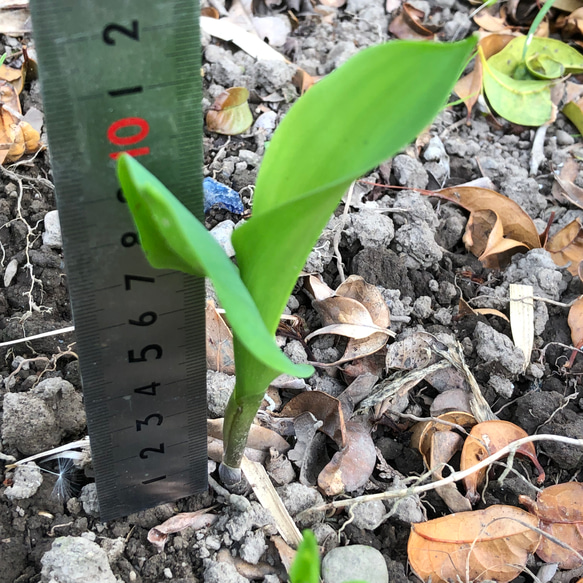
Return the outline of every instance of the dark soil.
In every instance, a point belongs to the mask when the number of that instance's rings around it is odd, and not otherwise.
[[[356,274],[380,288],[390,309],[397,343],[419,331],[458,341],[490,407],[499,417],[523,427],[528,433],[552,433],[583,439],[581,376],[583,361],[579,355],[570,369],[565,366],[571,355],[567,309],[555,302],[569,303],[581,293],[581,284],[564,269],[557,268],[545,250],[516,255],[504,272],[485,269],[461,242],[467,217],[460,209],[409,190],[392,190],[362,183],[357,186],[339,245],[347,275]],[[274,583],[285,579],[285,571],[271,538],[276,533],[249,489],[242,491],[252,502],[252,510],[243,514],[213,490],[104,524],[98,518],[90,464],[66,468],[68,496],[58,497],[54,491],[57,476],[43,471],[41,487],[29,497],[13,498],[4,495],[15,475],[4,467],[13,455],[17,460],[86,436],[81,401],[82,389],[75,353],[75,334],[68,332],[0,349],[0,396],[5,402],[0,449],[0,470],[4,485],[0,490],[0,583],[54,581],[41,572],[41,560],[57,537],[83,537],[103,548],[114,576],[123,582],[196,581],[245,581],[252,576]],[[542,231],[552,212],[556,213],[553,230],[582,215],[583,211],[558,205],[551,195],[552,170],[577,151],[572,135],[576,131],[561,114],[547,131],[544,152],[546,157],[535,176],[528,175],[534,130],[475,115],[465,124],[462,105],[441,112],[429,130],[446,152],[440,166],[413,146],[366,178],[369,182],[425,189],[460,184],[486,175],[496,190],[520,203]],[[3,275],[14,261],[17,273],[5,281],[0,294],[0,342],[73,326],[62,249],[43,244],[44,215],[56,206],[47,150],[0,170],[0,256]],[[325,75],[363,47],[389,39],[387,15],[381,0],[354,0],[329,19],[303,11],[281,52],[312,75]],[[241,85],[249,87],[253,113],[279,120],[299,94],[291,79],[295,68],[281,63],[257,62],[233,45],[204,36],[204,110],[225,87]],[[406,514],[396,514],[379,525],[347,523],[348,514],[342,511],[301,525],[313,527],[324,550],[340,545],[365,544],[382,551],[392,582],[416,580],[407,563],[406,547],[410,529]],[[257,128],[231,138],[205,133],[205,173],[241,192],[247,206],[259,163],[271,131]],[[535,346],[527,372],[520,372],[520,356],[512,352],[510,324],[499,317],[482,315],[457,317],[458,300],[482,297],[473,307],[493,307],[507,313],[508,286],[513,282],[535,286]],[[376,425],[372,438],[387,462],[406,477],[424,472],[421,455],[410,447],[412,422],[393,413]],[[213,526],[172,535],[162,553],[146,540],[148,530],[177,512],[194,511],[215,505],[219,519]],[[561,444],[546,444],[536,447],[549,484],[581,479],[583,450]],[[460,1],[433,0],[412,2],[430,11],[434,20],[445,24],[439,37],[445,40],[463,37],[471,30],[470,5]],[[534,494],[535,470],[526,460],[514,465],[527,481],[512,475],[500,486],[492,479],[478,508],[497,503],[517,505],[519,493]],[[331,245],[337,220],[333,218],[306,266],[334,289],[341,281]],[[343,365],[344,370],[321,368],[307,384],[337,396],[358,374]],[[424,382],[411,391],[402,412],[428,417],[431,401],[446,388]],[[321,325],[308,297],[299,285],[288,307],[303,318],[310,332]],[[342,354],[343,342],[326,336],[309,344],[310,358],[333,360]],[[383,491],[392,483],[378,466],[365,486],[350,496]],[[419,503],[431,519],[449,511],[432,491]],[[387,233],[376,233],[365,217],[387,208]],[[23,108],[40,107],[37,80],[23,92]],[[214,208],[207,216],[207,227],[240,217]],[[232,568],[218,569],[226,554],[248,561],[237,576]],[[23,41],[33,46],[33,39],[0,37],[7,53],[15,52]],[[288,505],[305,495],[296,473],[297,494],[280,493]],[[59,472],[58,461],[40,462],[43,468]],[[510,349],[499,348],[499,333],[508,339]],[[326,455],[333,453],[334,443],[323,441]],[[256,548],[261,569],[249,561]],[[115,581],[106,572],[94,581]],[[7,61],[15,68],[21,64],[20,56]],[[384,353],[378,358],[385,378]],[[387,237],[383,246],[374,242],[376,237]],[[216,480],[216,463],[208,462]],[[281,390],[283,401],[292,395]]]

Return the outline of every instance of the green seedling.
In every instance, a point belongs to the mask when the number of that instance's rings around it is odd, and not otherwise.
[[[252,217],[234,232],[232,239],[238,267],[234,265],[201,223],[147,170],[126,154],[118,159],[118,177],[138,230],[142,247],[151,264],[156,268],[173,269],[211,279],[233,332],[236,373],[236,385],[227,406],[223,428],[224,454],[219,475],[226,484],[240,481],[240,466],[250,427],[270,382],[282,372],[306,378],[314,372],[311,366],[292,363],[276,346],[275,333],[281,316],[301,269],[328,220],[352,181],[395,154],[429,124],[442,107],[476,43],[474,37],[454,44],[395,41],[363,50],[313,87],[293,105],[274,134],[259,171],[254,196]]]
[[[316,538],[311,530],[304,530],[302,534],[303,538],[297,550],[297,552],[289,571],[289,579],[290,583],[320,583],[320,562]],[[367,582],[354,580],[347,583],[365,583]]]

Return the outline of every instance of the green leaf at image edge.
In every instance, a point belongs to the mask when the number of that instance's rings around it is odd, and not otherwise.
[[[302,534],[303,538],[299,545],[293,562],[289,571],[289,577],[290,583],[319,583],[320,579],[320,562],[317,542],[314,533],[310,530],[304,530]]]
[[[269,368],[295,376],[306,377],[313,374],[313,367],[306,365],[298,365],[291,362],[278,347],[272,333],[267,330],[255,303],[241,280],[237,269],[214,238],[196,218],[176,198],[166,187],[137,161],[127,155],[121,155],[117,167],[119,181],[138,230],[142,247],[151,265],[161,269],[173,269],[194,275],[209,277],[212,281],[220,301],[227,314],[235,335],[251,354]]]

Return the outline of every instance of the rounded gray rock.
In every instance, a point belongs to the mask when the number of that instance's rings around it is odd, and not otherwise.
[[[387,566],[383,555],[377,550],[372,547],[364,545],[353,545],[342,547],[338,547],[330,551],[324,558],[322,564],[322,576],[324,583],[343,583],[356,580],[362,580],[368,583],[388,583],[389,579]]]
[[[50,551],[46,552],[41,559],[42,567],[41,579],[42,583],[53,583],[57,581],[61,583],[118,583],[110,567],[106,552],[100,548],[97,544],[82,537],[70,537],[60,537],[55,540]]]

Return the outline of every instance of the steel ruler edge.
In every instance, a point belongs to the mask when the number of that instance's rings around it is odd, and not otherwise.
[[[49,142],[77,342],[101,519],[106,521],[183,497],[207,488],[204,280],[175,272],[155,270],[146,262],[115,176],[115,160],[123,150],[131,153],[163,181],[196,216],[203,217],[202,170],[202,134],[199,12],[198,0],[31,0],[31,8]]]

